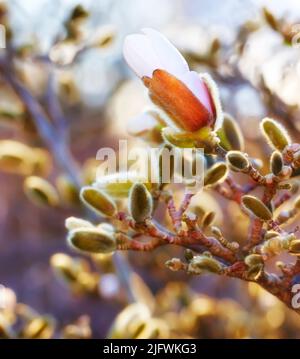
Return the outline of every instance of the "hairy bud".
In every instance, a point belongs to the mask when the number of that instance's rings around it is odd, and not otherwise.
[[[227,153],[226,158],[230,168],[234,171],[238,172],[241,171],[247,171],[247,170],[249,167],[249,162],[247,157],[244,153],[237,151],[231,151]]]
[[[153,202],[152,197],[150,193],[147,189],[145,185],[141,183],[137,183],[133,185],[133,186],[130,192],[129,197],[128,207],[130,214],[136,222],[140,223],[144,221],[145,219],[150,217],[152,212],[153,206]]]
[[[291,140],[287,132],[283,126],[276,121],[272,119],[268,118],[265,118],[261,123],[261,130],[268,142],[271,147],[280,151],[284,150],[285,147],[291,143]]]
[[[217,163],[210,168],[206,173],[204,179],[204,186],[207,186],[216,184],[224,179],[227,174],[227,167],[225,163],[219,162],[221,163]]]
[[[262,220],[267,221],[271,220],[272,218],[272,214],[268,207],[264,205],[262,201],[255,197],[250,195],[246,195],[242,197],[242,202],[244,206],[249,212],[257,217]]]
[[[92,253],[109,253],[113,252],[116,248],[116,242],[115,238],[113,234],[105,231],[98,228],[79,228],[74,230],[70,231],[67,239],[70,245],[76,249],[80,251]]]
[[[56,190],[53,185],[46,180],[40,177],[34,176],[30,176],[25,179],[24,184],[24,191],[28,198],[33,202],[38,205],[43,206],[56,206],[59,202],[59,198]]]
[[[207,272],[216,273],[220,273],[222,269],[222,267],[220,263],[215,259],[211,257],[204,255],[200,255],[198,256],[194,256],[192,260],[190,262],[188,266],[188,271],[192,274],[201,274]]]
[[[116,213],[117,209],[116,205],[113,199],[104,192],[94,187],[88,186],[87,187],[83,187],[80,192],[80,197],[84,204],[91,209],[101,214],[102,216],[109,217],[113,216]]]
[[[220,144],[224,149],[228,151],[232,150],[243,151],[244,147],[244,139],[240,128],[238,124],[233,118],[233,117],[228,114],[224,114],[224,118],[222,126],[219,130],[218,132],[218,136],[220,139]]]
[[[283,168],[283,159],[281,153],[277,151],[275,151],[274,153],[273,151],[270,161],[270,168],[272,173],[276,176],[278,176],[281,172]]]

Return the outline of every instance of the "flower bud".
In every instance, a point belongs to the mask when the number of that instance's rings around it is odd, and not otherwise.
[[[237,151],[231,151],[227,153],[226,158],[229,165],[232,170],[237,172],[242,171],[247,171],[247,170],[249,167],[249,162],[247,157],[244,153]]]
[[[244,261],[245,261],[245,263],[248,267],[252,267],[259,264],[264,264],[263,257],[261,255],[257,254],[251,254],[247,256]]]
[[[53,185],[46,180],[40,177],[34,176],[30,176],[25,179],[24,184],[24,191],[28,198],[37,205],[42,206],[56,206],[59,202],[59,198],[56,190]]]
[[[289,248],[289,253],[298,257],[300,257],[300,240],[298,239],[291,241]]]
[[[116,248],[116,242],[115,238],[113,234],[102,230],[97,228],[79,228],[74,230],[70,231],[67,239],[69,244],[76,249],[80,251],[92,253],[109,253],[113,252]]]
[[[132,186],[129,196],[128,208],[131,216],[138,223],[143,222],[145,219],[150,217],[152,212],[153,206],[153,202],[152,197],[150,193],[147,189],[145,185],[141,183],[137,183]]]
[[[220,144],[225,150],[230,151],[230,150],[243,151],[244,147],[244,139],[240,128],[237,122],[228,114],[224,114],[224,118],[222,126],[219,130],[218,132],[218,136],[220,139]]]
[[[111,217],[116,213],[117,209],[116,205],[113,199],[109,197],[106,193],[94,187],[86,186],[88,187],[83,187],[80,192],[80,197],[83,202],[90,208],[105,217]]]
[[[53,334],[55,327],[55,322],[52,317],[46,316],[38,316],[29,321],[22,330],[21,335],[21,337],[29,339],[50,339]]]
[[[272,218],[272,214],[270,210],[268,208],[262,201],[255,197],[250,195],[246,195],[242,197],[242,202],[245,208],[252,214],[262,220],[267,221],[271,220]]]
[[[151,314],[147,306],[141,303],[134,303],[129,305],[118,314],[111,327],[109,331],[108,338],[111,339],[134,338],[136,335],[138,327],[140,327],[140,324],[150,320]]]
[[[285,147],[291,143],[291,140],[287,132],[283,126],[276,121],[270,118],[266,118],[262,121],[261,125],[261,129],[270,146],[276,150],[276,149],[280,151],[284,150]]]
[[[278,176],[282,170],[283,168],[283,159],[281,153],[277,151],[274,151],[272,154],[270,161],[270,168],[272,173],[276,176]]]
[[[204,186],[214,185],[223,180],[227,174],[227,167],[225,163],[220,162],[215,164],[206,172],[204,179]]]
[[[188,271],[192,274],[201,274],[207,272],[215,273],[219,273],[222,269],[222,267],[220,263],[215,259],[211,257],[204,255],[200,255],[198,256],[194,256],[192,260],[190,262],[188,266]]]

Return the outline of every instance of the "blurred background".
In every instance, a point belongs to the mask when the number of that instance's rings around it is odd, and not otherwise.
[[[169,271],[164,265],[165,261],[181,251],[175,248],[159,249],[151,253],[125,253],[121,260],[129,271],[133,268],[136,273],[130,280],[137,297],[146,307],[128,307],[129,301],[112,256],[91,259],[80,256],[69,249],[66,242],[65,218],[69,216],[84,216],[75,193],[79,176],[84,183],[92,182],[96,165],[95,157],[98,149],[107,146],[117,148],[119,139],[127,138],[130,120],[141,113],[149,104],[144,87],[126,65],[122,57],[122,43],[126,35],[148,26],[163,32],[185,56],[193,69],[210,73],[219,85],[224,109],[237,119],[245,136],[247,153],[264,161],[271,152],[259,134],[259,122],[266,115],[276,118],[288,128],[295,141],[299,141],[300,121],[300,8],[298,0],[153,0],[149,2],[134,0],[79,0],[0,1],[0,22],[6,28],[6,47],[0,51],[0,284],[13,290],[17,298],[10,294],[11,312],[0,318],[0,334],[27,337],[106,337],[113,323],[122,320],[121,337],[137,337],[140,329],[126,327],[124,323],[134,314],[154,318],[161,337],[182,338],[299,338],[300,319],[272,297],[254,285],[215,276],[190,277]],[[216,212],[216,223],[237,242],[245,238],[247,221],[234,203],[225,203],[213,193],[205,192],[195,199],[194,205],[200,204]],[[46,193],[46,199],[28,179],[37,175],[48,182],[40,184]],[[50,128],[38,125],[45,118],[49,120]],[[32,328],[32,319],[39,319],[36,325]],[[86,274],[78,280],[78,272]],[[123,310],[123,319],[116,316]]]

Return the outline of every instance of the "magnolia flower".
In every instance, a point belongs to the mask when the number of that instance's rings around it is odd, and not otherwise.
[[[222,113],[219,100],[218,91],[212,79],[206,74],[199,74],[194,71],[190,71],[187,62],[177,49],[159,32],[149,28],[142,30],[143,34],[133,34],[126,37],[124,42],[123,53],[126,61],[131,68],[142,80],[145,85],[148,89],[151,100],[164,111],[177,127],[182,130],[192,132],[196,131],[206,126],[213,128],[215,130],[221,126],[222,122]]]

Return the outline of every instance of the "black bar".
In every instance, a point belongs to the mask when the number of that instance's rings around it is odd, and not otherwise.
[[[220,354],[223,358],[227,355],[234,356],[256,355],[260,357],[274,353],[278,356],[296,355],[299,348],[299,340],[190,340],[100,340],[94,339],[92,340],[4,340],[0,341],[0,358],[6,358],[6,355],[18,354],[23,356],[26,355],[47,355],[60,354],[60,356],[82,355],[83,358],[91,359],[95,357],[99,358],[103,357],[130,358],[145,357],[147,358],[164,356],[183,358],[210,358],[215,354]]]

